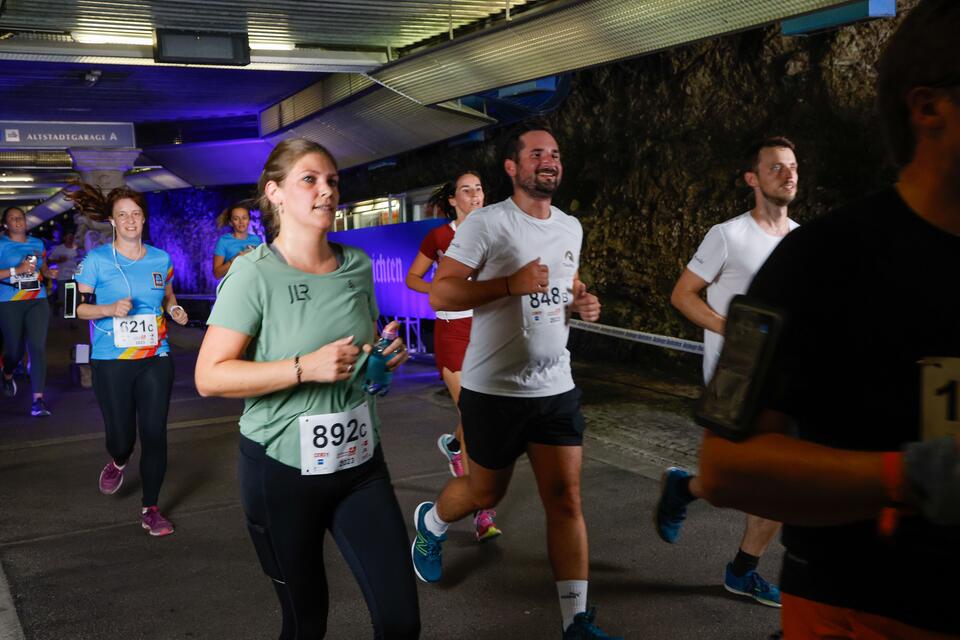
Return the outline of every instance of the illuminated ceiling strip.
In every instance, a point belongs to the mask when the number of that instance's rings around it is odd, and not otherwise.
[[[757,27],[790,17],[846,4],[848,0],[650,0],[587,0],[562,3],[558,8],[515,20],[506,25],[465,37],[387,65],[368,75],[377,82],[422,104],[433,104],[537,78],[634,57],[704,39]]]
[[[58,62],[109,65],[155,65],[152,46],[128,44],[94,44],[34,41],[0,41],[0,60],[16,60],[46,62]],[[241,67],[234,66],[204,65],[204,68],[223,68],[237,70],[305,71],[321,73],[363,73],[374,69],[386,62],[386,53],[365,51],[331,51],[311,49],[265,50],[251,52],[251,64]],[[192,65],[164,65],[158,66],[196,66]]]

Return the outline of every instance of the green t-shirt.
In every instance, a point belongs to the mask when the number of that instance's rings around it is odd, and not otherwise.
[[[304,355],[336,340],[353,335],[355,344],[374,343],[374,325],[379,313],[373,287],[371,260],[362,250],[344,245],[342,263],[334,272],[320,275],[306,273],[284,264],[265,243],[236,260],[217,288],[217,298],[207,323],[253,336],[245,358],[257,362],[282,360]],[[240,422],[241,434],[265,447],[268,455],[282,463],[300,469],[299,416],[344,412],[368,400],[375,441],[379,443],[379,420],[374,397],[367,394],[362,387],[366,356],[362,353],[351,379],[334,383],[305,383],[262,396],[247,398]]]

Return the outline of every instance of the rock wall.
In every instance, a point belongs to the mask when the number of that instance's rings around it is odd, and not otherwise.
[[[695,339],[702,334],[670,306],[669,297],[673,284],[710,226],[752,208],[752,195],[740,176],[742,148],[761,135],[783,134],[795,141],[800,169],[799,195],[790,213],[801,224],[892,180],[873,110],[875,62],[896,20],[876,20],[806,37],[783,37],[775,26],[720,38],[574,74],[571,94],[557,110],[545,117],[557,133],[563,154],[564,179],[554,203],[581,219],[585,234],[581,276],[603,300],[603,323]],[[343,176],[343,200],[366,198],[436,183],[464,168],[478,168],[486,178],[488,198],[504,198],[510,190],[497,153],[504,131],[492,130],[485,143],[452,147],[439,145],[401,156],[396,167],[375,172],[351,171]],[[573,342],[578,350],[602,356],[664,358],[659,350],[581,334]],[[898,2],[900,16],[915,2]]]

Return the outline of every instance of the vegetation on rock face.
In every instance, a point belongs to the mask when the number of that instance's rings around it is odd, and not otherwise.
[[[889,182],[893,176],[873,113],[875,62],[896,21],[876,20],[806,37],[782,37],[777,26],[733,35],[574,74],[571,95],[547,119],[558,135],[564,159],[564,180],[554,204],[580,218],[585,231],[581,276],[603,300],[603,323],[700,340],[700,332],[670,307],[671,287],[710,226],[750,209],[754,202],[741,177],[742,148],[761,135],[784,134],[797,144],[801,188],[790,215],[802,224]],[[474,167],[483,171],[490,202],[510,193],[498,151],[504,132],[496,129],[483,145],[435,146],[403,156],[396,167],[375,172],[352,171],[344,177],[344,200],[361,199],[437,183],[463,168]],[[652,350],[601,337],[580,334],[572,341],[577,350],[610,357],[656,356]],[[900,2],[901,16],[914,2]]]

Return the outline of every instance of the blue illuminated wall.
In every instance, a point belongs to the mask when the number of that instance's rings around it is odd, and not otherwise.
[[[182,189],[146,194],[149,217],[148,242],[170,254],[175,273],[174,291],[181,294],[214,294],[217,282],[212,273],[213,252],[217,239],[227,230],[216,228],[215,219],[224,208],[251,195],[251,187],[216,189]],[[255,210],[251,212],[250,232],[265,238],[259,212]]]
[[[373,227],[330,233],[329,238],[333,241],[363,249],[371,258],[373,265],[373,276],[378,307],[381,315],[429,319],[435,319],[435,314],[429,305],[428,296],[410,289],[405,284],[405,277],[417,254],[422,240],[431,229],[449,222],[445,219],[429,219],[416,222]]]

